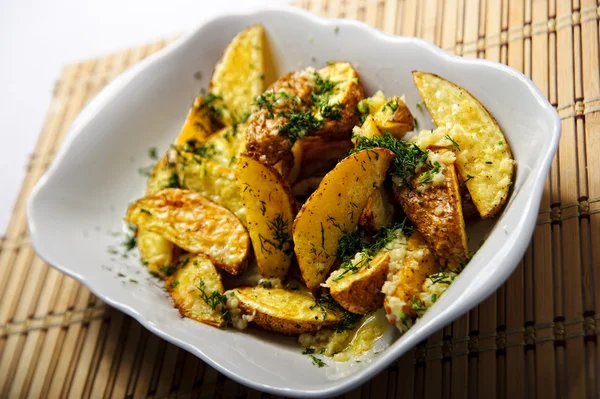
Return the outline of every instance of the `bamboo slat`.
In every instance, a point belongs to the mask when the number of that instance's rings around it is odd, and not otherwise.
[[[538,223],[526,254],[512,277],[498,290],[468,314],[433,335],[366,384],[346,394],[346,398],[381,397],[413,398],[520,397],[558,398],[562,397],[593,398],[600,396],[600,314],[600,196],[600,63],[599,30],[600,8],[597,0],[302,0],[297,5],[321,15],[362,20],[388,33],[421,37],[449,51],[468,57],[479,57],[508,64],[529,76],[560,114],[563,131],[560,146],[545,185]],[[123,70],[168,44],[166,40],[66,67],[56,85],[53,101],[34,151],[5,236],[0,241],[0,397],[207,397],[269,397],[229,380],[193,356],[152,335],[131,318],[103,304],[84,287],[47,266],[31,249],[25,221],[25,205],[27,196],[52,159],[77,113],[101,88]]]

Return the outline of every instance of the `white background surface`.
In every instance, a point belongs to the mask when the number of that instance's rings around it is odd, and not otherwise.
[[[291,0],[96,0],[88,2],[73,0],[0,0],[0,238],[4,233],[24,174],[27,161],[32,152],[50,103],[53,85],[65,64],[100,56],[111,52],[169,37],[193,28],[205,19],[217,13],[275,3],[284,4]]]

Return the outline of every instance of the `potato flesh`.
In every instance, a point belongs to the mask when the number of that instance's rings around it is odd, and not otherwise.
[[[414,232],[408,240],[402,258],[391,265],[388,280],[384,285],[382,290],[385,295],[384,306],[386,310],[388,320],[392,324],[397,326],[401,332],[405,332],[412,324],[412,320],[416,317],[416,313],[412,308],[412,298],[420,295],[424,283],[427,277],[437,271],[439,266],[434,256],[429,247],[420,233]]]
[[[161,235],[181,248],[192,253],[205,253],[215,265],[232,274],[240,274],[245,268],[250,244],[248,235],[243,225],[231,212],[196,193],[187,190],[175,189],[166,189],[154,195],[147,196],[133,203],[128,209],[126,220],[142,228]]]
[[[331,171],[324,178],[318,188],[305,203],[294,221],[293,234],[296,255],[303,279],[309,289],[316,290],[321,283],[325,281],[335,260],[339,239],[346,232],[353,231],[356,227],[362,210],[365,206],[370,196],[385,180],[387,170],[394,157],[394,152],[381,148],[375,148],[354,153],[343,160]]]
[[[264,28],[259,25],[253,25],[238,34],[227,47],[221,60],[215,67],[210,86],[210,91],[221,96],[226,107],[232,114],[235,120],[240,120],[250,108],[255,98],[264,91],[264,49],[266,45]]]
[[[264,277],[285,277],[291,262],[292,248],[292,227],[295,214],[295,201],[291,194],[289,187],[276,170],[246,155],[242,155],[236,166],[237,182],[246,211],[247,226],[260,272]]]
[[[437,126],[444,130],[437,133],[440,142],[447,134],[461,147],[457,151],[457,166],[461,177],[465,182],[473,201],[482,218],[490,217],[498,212],[506,200],[511,183],[514,165],[510,148],[499,126],[493,117],[478,100],[466,90],[434,74],[415,71],[413,74],[416,85]],[[447,146],[449,140],[444,140]]]
[[[195,255],[189,254],[180,257],[171,276],[168,277],[165,282],[166,287],[175,305],[183,316],[205,323],[216,326],[222,326],[225,322],[220,311],[220,304],[214,308],[202,298],[200,288],[209,297],[215,292],[223,295],[224,289],[219,274],[212,262],[205,256],[201,254]]]

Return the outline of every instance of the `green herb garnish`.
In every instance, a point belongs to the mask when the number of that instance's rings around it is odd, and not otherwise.
[[[456,141],[451,137],[451,136],[447,135],[444,137],[452,143],[451,149],[452,148],[453,151],[460,151],[460,148]]]
[[[289,114],[287,123],[279,127],[279,134],[283,136],[287,136],[293,143],[310,133],[320,128],[323,122],[322,120],[318,120],[314,115],[308,112],[302,113],[293,113]]]
[[[204,282],[201,280],[196,287],[200,291],[200,296],[204,302],[210,306],[214,310],[219,311],[223,319],[227,321],[230,320],[231,316],[230,311],[226,308],[227,299],[225,295],[221,294],[217,291],[213,291],[211,294],[207,293],[207,288]]]
[[[311,354],[311,355],[308,356],[311,358],[313,365],[314,365],[320,368],[328,366],[322,361],[322,360],[318,358]]]
[[[463,182],[465,183],[474,178],[474,176],[467,174],[467,179]]]
[[[423,172],[419,178],[419,183],[424,185],[429,184],[433,182],[433,178],[435,174],[440,173],[440,170],[441,166],[439,162],[435,161],[433,166],[430,170]]]
[[[170,287],[173,288],[177,287],[179,285],[179,281],[175,280],[170,283]]]
[[[399,178],[405,186],[412,188],[411,182],[415,174],[423,167],[427,165],[428,152],[420,149],[417,145],[401,140],[396,139],[387,131],[383,136],[370,138],[359,136],[355,137],[357,142],[355,148],[349,152],[354,153],[366,149],[370,149],[378,147],[385,148],[397,154],[388,170],[388,174],[392,177]]]
[[[157,151],[156,147],[153,147],[148,150],[148,154],[151,159],[156,160],[158,159]]]

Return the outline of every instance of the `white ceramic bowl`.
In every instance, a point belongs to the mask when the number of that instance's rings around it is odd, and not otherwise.
[[[153,333],[191,352],[233,379],[257,389],[281,395],[323,397],[342,393],[368,380],[420,341],[477,305],[507,279],[523,255],[534,229],[544,182],[559,140],[560,126],[558,115],[529,79],[520,73],[501,64],[453,56],[426,42],[415,38],[389,36],[357,21],[323,19],[296,8],[273,7],[257,11],[227,15],[212,19],[175,43],[130,69],[105,88],[79,115],[54,161],[29,198],[28,221],[33,245],[38,254],[51,265],[80,281],[104,301],[132,316]],[[265,27],[281,73],[311,65],[322,66],[327,60],[349,60],[358,68],[368,93],[383,88],[387,94],[406,94],[407,103],[424,128],[433,127],[429,117],[422,114],[414,105],[421,100],[409,73],[415,69],[434,72],[466,88],[486,106],[502,126],[518,164],[514,192],[484,244],[461,275],[441,298],[411,330],[401,337],[391,328],[376,349],[388,348],[377,354],[367,354],[361,363],[329,363],[328,367],[316,368],[291,339],[259,331],[249,333],[217,329],[180,317],[157,282],[150,278],[134,256],[125,259],[106,250],[111,246],[119,247],[120,238],[111,233],[122,230],[122,218],[129,202],[143,194],[146,179],[138,174],[138,168],[152,163],[147,156],[148,148],[156,146],[163,151],[173,141],[192,101],[201,86],[205,86],[214,66],[229,40],[246,26],[261,22]],[[477,246],[485,230],[471,231],[470,241]],[[199,69],[205,78],[199,82],[192,77]]]

